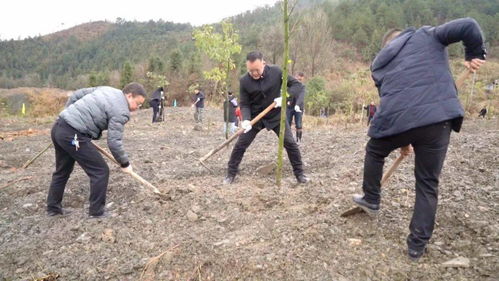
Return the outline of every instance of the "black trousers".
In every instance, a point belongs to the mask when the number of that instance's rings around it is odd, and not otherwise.
[[[237,174],[239,165],[247,148],[249,147],[256,136],[263,128],[263,123],[257,123],[250,131],[241,135],[238,139],[232,151],[230,159],[228,163],[228,175],[233,176]],[[303,175],[303,165],[299,148],[297,144],[293,138],[289,124],[285,122],[286,129],[285,127],[284,147],[286,150],[290,161],[293,168],[294,176]],[[279,136],[280,125],[278,125],[272,129]]]
[[[66,184],[73,170],[75,161],[79,164],[90,178],[90,195],[89,199],[90,203],[89,212],[90,215],[101,215],[104,211],[109,174],[109,169],[103,158],[91,142],[91,138],[78,132],[66,123],[63,119],[59,118],[54,125],[51,132],[51,137],[55,148],[56,164],[56,169],[52,176],[52,179],[48,193],[47,206],[48,211],[62,212],[62,200]],[[78,151],[72,143],[76,133],[79,143]]]
[[[367,125],[368,127],[373,118],[373,116],[368,116]]]
[[[151,106],[153,110],[153,114],[152,121],[153,123],[158,121],[156,120],[160,117],[158,116],[159,112],[159,103],[157,103]]]
[[[422,250],[425,246],[431,237],[434,227],[438,196],[438,188],[439,178],[449,143],[451,128],[451,120],[427,126],[413,129],[397,135],[385,138],[377,139],[371,138],[366,147],[366,152],[364,166],[364,178],[363,183],[364,199],[370,203],[379,204],[380,200],[380,183],[382,176],[384,162],[384,158],[388,156],[390,152],[398,148],[411,144],[414,149],[415,157],[416,199],[410,226],[410,233],[407,239],[407,243],[409,248],[417,250]]]

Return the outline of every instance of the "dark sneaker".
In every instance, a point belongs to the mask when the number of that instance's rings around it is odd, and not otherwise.
[[[61,211],[47,211],[47,215],[51,217],[61,215],[64,213]]]
[[[71,212],[71,210],[65,209],[61,210],[57,210],[59,211],[51,210],[47,211],[47,215],[51,217],[60,216],[65,216],[70,214]]]
[[[369,215],[372,216],[376,216],[378,213],[380,208],[379,204],[375,204],[369,203],[365,200],[363,195],[358,194],[354,194],[356,195],[353,195],[353,202],[355,203],[361,208]]]
[[[309,182],[310,182],[310,178],[309,178],[306,176],[302,174],[303,175],[300,175],[296,176],[297,182],[301,184],[305,184]]]
[[[104,211],[102,214],[96,215],[90,215],[89,213],[89,218],[92,219],[102,219],[110,217],[111,215],[108,211]]]
[[[234,182],[235,178],[235,176],[229,175],[227,175],[224,180],[223,183],[224,184],[226,185],[231,184]]]
[[[427,252],[427,248],[426,247],[421,250],[416,250],[408,248],[408,256],[411,261],[416,262],[423,256],[423,254]]]

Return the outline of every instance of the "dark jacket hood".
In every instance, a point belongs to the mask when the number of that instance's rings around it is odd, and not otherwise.
[[[412,36],[416,30],[414,27],[410,27],[402,32],[377,54],[371,66],[371,71],[375,71],[385,66],[392,61],[393,58],[397,56],[397,55],[407,42]]]

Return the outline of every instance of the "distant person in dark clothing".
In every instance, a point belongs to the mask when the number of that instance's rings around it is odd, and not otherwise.
[[[159,87],[159,88],[155,90],[152,94],[149,104],[153,110],[153,113],[152,122],[158,122],[160,118],[158,115],[160,111],[161,103],[163,96],[163,87]]]
[[[229,127],[229,131],[231,134],[235,133],[236,126],[235,125],[237,119],[235,111],[238,106],[237,100],[231,91],[229,91],[228,94],[228,100],[224,101],[224,124],[223,126],[225,135],[227,128],[226,123],[228,122]]]
[[[195,107],[195,112],[194,116],[196,123],[202,123],[203,121],[204,106],[205,94],[201,91],[199,89],[195,89],[195,101],[192,105],[192,107]]]
[[[375,106],[374,102],[371,102],[370,104],[364,107],[364,109],[368,112],[366,113],[368,118],[367,122],[367,126],[369,126],[370,123],[372,119],[373,119],[377,109],[376,104]]]
[[[407,238],[408,256],[411,260],[418,260],[423,254],[433,232],[437,207],[439,178],[449,143],[451,130],[459,132],[463,119],[464,111],[458,99],[457,92],[448,61],[447,45],[462,41],[465,48],[465,65],[472,71],[477,71],[484,62],[485,56],[484,41],[479,24],[472,18],[462,18],[435,27],[425,26],[418,29],[410,28],[403,31],[391,30],[384,37],[381,50],[375,58],[371,66],[372,76],[380,96],[380,104],[367,133],[371,138],[367,144],[364,166],[364,174],[362,187],[364,194],[354,196],[353,201],[371,215],[377,214],[380,207],[381,196],[380,183],[385,158],[395,149],[402,148],[402,154],[409,154],[411,144],[414,149],[415,157],[416,199],[412,218],[409,226],[410,232]]]
[[[485,118],[486,114],[487,114],[487,110],[486,107],[484,107],[480,110],[478,118],[479,117]]]
[[[305,89],[304,80],[304,72],[300,72],[295,75],[295,78],[301,83],[302,87],[300,94],[296,97],[290,97],[287,103],[287,121],[291,127],[293,122],[293,116],[295,121],[296,135],[296,142],[301,142],[302,136],[302,121],[304,106]]]
[[[109,168],[101,155],[90,140],[101,138],[102,131],[107,130],[107,142],[110,150],[117,162],[121,164],[123,172],[129,173],[133,171],[128,156],[123,147],[123,137],[124,127],[130,118],[130,112],[137,110],[145,100],[146,92],[142,85],[135,83],[130,83],[121,90],[110,87],[85,88],[75,91],[69,98],[64,110],[60,114],[51,131],[51,135],[56,157],[56,168],[53,174],[47,198],[47,212],[49,216],[55,216],[63,214],[62,202],[66,184],[73,170],[76,161],[90,178],[89,217],[96,218],[108,216],[105,210],[106,195],[109,175]]]
[[[258,52],[250,52],[247,56],[246,65],[248,73],[243,75],[240,79],[240,106],[243,118],[241,125],[245,132],[240,135],[232,151],[228,165],[228,173],[223,183],[230,184],[234,181],[240,163],[246,150],[255,138],[258,133],[263,129],[272,130],[279,136],[282,97],[281,96],[281,86],[283,74],[281,69],[276,66],[270,66],[265,64],[262,53]],[[284,146],[286,150],[293,169],[294,175],[299,183],[306,183],[310,179],[304,175],[303,164],[300,151],[298,146],[294,140],[290,130],[289,124],[285,122],[285,129]],[[293,96],[299,95],[303,84],[288,74],[287,88],[288,92]],[[271,111],[258,122],[252,126],[250,121],[274,102],[276,107]]]

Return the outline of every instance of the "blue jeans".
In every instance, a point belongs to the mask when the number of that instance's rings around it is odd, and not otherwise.
[[[295,108],[287,108],[286,117],[287,115],[287,121],[290,126],[292,125],[293,118],[294,116],[295,121],[295,125],[296,129],[302,129],[302,116],[303,112],[297,112],[293,109]]]

